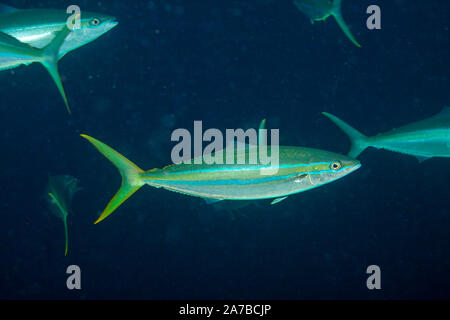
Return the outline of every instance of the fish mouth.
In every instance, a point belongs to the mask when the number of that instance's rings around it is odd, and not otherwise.
[[[108,25],[108,30],[110,30],[116,27],[119,23],[119,21],[118,21],[114,19],[115,20],[113,20],[106,22],[107,27]]]
[[[99,26],[102,27],[104,29],[110,30],[118,25],[119,23],[116,17],[112,16],[108,16],[103,19],[103,23]]]
[[[348,173],[354,172],[354,171],[358,170],[362,166],[360,162],[358,162],[348,168]]]
[[[105,22],[102,28],[102,34],[104,34],[115,28],[119,23],[115,18],[114,18],[110,20]]]
[[[116,27],[119,23],[116,18],[112,18],[108,23],[108,25],[112,28]]]

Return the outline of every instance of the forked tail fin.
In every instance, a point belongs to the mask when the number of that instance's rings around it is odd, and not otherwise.
[[[145,184],[142,180],[140,176],[144,171],[116,151],[105,144],[89,136],[82,134],[81,136],[89,141],[101,153],[117,167],[122,177],[122,183],[120,188],[113,198],[111,200],[95,223],[96,224],[100,222],[106,218],[126,200]]]
[[[323,112],[322,114],[326,116],[342,130],[347,134],[351,142],[351,149],[348,155],[353,158],[357,158],[366,148],[370,146],[367,141],[367,137],[360,132],[343,121],[337,117],[329,113]]]
[[[341,6],[342,0],[334,0],[333,3],[333,9],[331,13],[335,18],[338,24],[342,30],[352,43],[358,47],[362,46],[357,42],[343,18],[341,11]]]

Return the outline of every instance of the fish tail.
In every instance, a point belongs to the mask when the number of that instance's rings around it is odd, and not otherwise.
[[[323,112],[322,114],[326,116],[342,130],[347,134],[351,142],[351,148],[348,156],[355,158],[359,156],[366,148],[370,146],[367,140],[368,138],[360,132],[348,124],[337,117],[329,113]]]
[[[66,94],[65,93],[64,89],[59,72],[58,65],[59,56],[59,52],[61,47],[68,35],[72,31],[65,25],[64,28],[56,34],[55,38],[45,47],[42,50],[40,63],[45,67],[51,76],[55,83],[62,97],[66,107],[67,111],[71,114],[71,112]]]
[[[361,46],[354,37],[345,21],[344,21],[341,10],[341,6],[342,0],[334,0],[333,3],[332,15],[334,16],[338,24],[342,30],[352,43],[358,47],[362,47]]]
[[[81,136],[86,139],[101,153],[116,166],[120,173],[122,178],[122,183],[120,188],[113,198],[111,200],[95,223],[96,224],[103,220],[111,214],[125,201],[146,183],[142,181],[141,175],[144,171],[116,151],[105,144],[89,136],[82,134]]]

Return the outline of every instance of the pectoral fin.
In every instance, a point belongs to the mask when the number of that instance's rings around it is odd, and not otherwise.
[[[277,198],[273,200],[270,204],[273,205],[278,203],[286,199],[287,197],[288,199],[288,196],[284,196],[286,197]]]

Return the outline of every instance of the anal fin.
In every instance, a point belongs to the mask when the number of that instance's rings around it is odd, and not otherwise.
[[[218,202],[222,201],[221,199],[207,198],[203,198],[203,199],[208,205],[217,203]]]
[[[419,162],[420,163],[421,163],[431,158],[432,157],[420,156],[416,156],[416,157]]]

